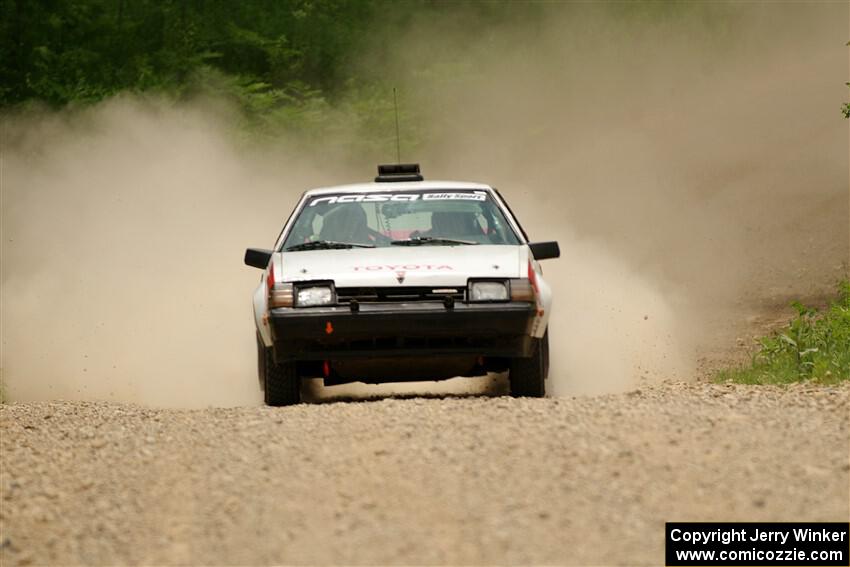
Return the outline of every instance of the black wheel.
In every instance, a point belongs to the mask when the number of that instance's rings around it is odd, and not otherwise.
[[[528,358],[514,358],[511,362],[509,372],[510,392],[513,397],[545,397],[545,380],[547,376],[549,363],[548,330],[540,340],[536,338],[532,356]]]
[[[301,381],[296,371],[296,365],[294,361],[282,363],[275,363],[271,349],[265,347],[258,338],[258,368],[261,386],[264,392],[264,400],[266,405],[273,406],[282,406],[298,404],[301,400]]]

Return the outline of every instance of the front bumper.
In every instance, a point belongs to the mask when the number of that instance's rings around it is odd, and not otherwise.
[[[531,325],[536,312],[534,304],[522,302],[475,304],[456,303],[451,309],[438,302],[416,302],[412,303],[361,303],[359,311],[353,312],[346,306],[311,308],[279,308],[270,311],[269,317],[276,360],[319,360],[323,359],[454,354],[500,357],[530,356],[532,352]]]

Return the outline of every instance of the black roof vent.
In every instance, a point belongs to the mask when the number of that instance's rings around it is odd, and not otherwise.
[[[375,182],[398,182],[423,181],[424,179],[420,172],[420,168],[419,164],[386,164],[384,165],[378,165],[378,175],[375,179]]]

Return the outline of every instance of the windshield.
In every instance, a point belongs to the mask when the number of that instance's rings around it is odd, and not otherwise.
[[[493,244],[515,245],[520,243],[499,207],[486,191],[450,190],[407,191],[356,194],[316,195],[306,202],[282,246],[284,250],[305,250],[325,248],[364,247],[382,247],[398,245],[460,245]]]

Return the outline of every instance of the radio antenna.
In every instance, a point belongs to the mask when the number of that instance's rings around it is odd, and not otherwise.
[[[397,163],[400,164],[401,163],[400,156],[400,147],[399,124],[398,108],[397,95],[397,89],[393,86],[393,91],[395,114],[396,140],[397,142]]]

